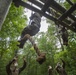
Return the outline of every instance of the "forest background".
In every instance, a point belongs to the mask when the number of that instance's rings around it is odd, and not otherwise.
[[[33,37],[37,44],[41,52],[45,52],[46,54],[46,61],[41,65],[36,61],[37,55],[34,49],[28,40],[23,49],[18,49],[18,56],[19,60],[18,58],[19,67],[22,66],[23,62],[23,56],[25,56],[27,61],[27,65],[26,69],[19,75],[48,75],[48,66],[51,65],[54,69],[56,65],[59,60],[61,63],[61,58],[65,61],[66,65],[66,71],[68,75],[76,75],[76,33],[69,30],[68,32],[69,34],[69,43],[68,41],[69,45],[67,46],[65,46],[61,44],[62,42],[61,36],[59,35],[57,35],[57,29],[55,23],[50,20],[47,20],[47,23],[49,23],[48,28],[46,32],[40,32],[36,35]],[[18,44],[17,39],[18,41],[20,34],[21,36],[21,32],[26,25],[27,27],[27,18],[25,14],[24,9],[23,7],[18,7],[20,8],[15,7],[13,3],[12,4],[10,8],[9,12],[5,21],[0,32],[0,75],[7,75],[6,72],[6,66],[10,60],[14,58],[17,48],[17,42]],[[62,0],[56,0],[59,4],[66,7],[67,10],[70,6],[66,1],[62,2]],[[73,15],[76,16],[76,10],[74,13],[73,11]],[[75,4],[76,0],[72,0],[73,4],[74,2]],[[58,75],[56,71],[55,74],[56,75]]]

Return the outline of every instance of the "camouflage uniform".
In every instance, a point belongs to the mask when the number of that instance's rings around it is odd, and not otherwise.
[[[30,16],[31,21],[30,25],[29,25],[23,29],[22,33],[21,34],[21,39],[27,34],[31,35],[29,36],[34,36],[35,35],[39,32],[40,28],[41,24],[40,26],[41,19],[41,15],[37,13],[33,13],[35,14],[32,14],[31,18]],[[27,40],[28,39],[26,39],[22,41],[18,41],[20,42],[20,44],[19,46],[18,44],[19,48],[23,48],[24,44]]]

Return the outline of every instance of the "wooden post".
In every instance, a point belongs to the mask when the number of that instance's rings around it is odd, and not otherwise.
[[[0,31],[3,23],[4,22],[9,10],[9,8],[12,2],[12,0],[0,0]]]

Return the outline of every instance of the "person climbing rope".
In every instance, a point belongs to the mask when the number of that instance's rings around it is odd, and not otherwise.
[[[23,29],[22,33],[21,34],[21,39],[19,40],[20,44],[18,46],[19,48],[23,48],[24,45],[27,40],[29,40],[32,44],[32,45],[36,51],[36,52],[38,56],[36,60],[38,62],[40,63],[38,64],[41,64],[46,60],[45,53],[40,52],[39,48],[37,46],[32,38],[32,36],[36,35],[39,31],[40,29],[41,24],[40,26],[41,18],[42,17],[39,13],[35,12],[37,13],[32,14],[30,18],[31,19],[30,24],[31,25],[29,25]]]
[[[30,18],[31,22],[29,25],[24,28],[21,34],[21,38],[19,39],[21,40],[17,41],[21,43],[17,46],[20,48],[23,48],[24,45],[27,40],[27,38],[26,38],[22,41],[21,39],[27,34],[31,35],[29,36],[34,36],[35,35],[39,32],[41,25],[40,26],[41,19],[41,15],[39,13],[35,12],[36,13],[32,14]]]
[[[19,75],[26,67],[26,61],[24,57],[23,60],[24,62],[22,67],[20,68],[18,68],[18,61],[17,63],[18,57],[15,56],[13,59],[14,60],[12,60],[6,65],[6,69],[7,75]]]
[[[65,68],[65,61],[61,59],[62,63],[61,65],[60,62],[58,62],[55,68],[56,70],[59,74],[60,75],[67,75]]]

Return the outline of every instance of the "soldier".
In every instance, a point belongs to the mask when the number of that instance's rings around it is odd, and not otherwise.
[[[7,64],[6,69],[7,75],[18,75],[24,70],[26,66],[26,61],[24,57],[23,61],[24,59],[24,63],[22,67],[20,68],[18,68],[18,66],[17,57],[14,57],[16,58],[12,58],[14,59],[8,63],[10,64]]]
[[[62,66],[60,63],[61,62],[58,62],[55,69],[56,69],[56,70],[59,74],[60,75],[67,75],[66,71],[65,70],[65,63],[61,58],[62,62]]]
[[[20,48],[23,48],[24,45],[27,40],[27,38],[26,38],[22,41],[21,39],[27,34],[31,35],[29,36],[34,36],[35,35],[39,32],[40,28],[41,24],[40,26],[41,19],[41,15],[40,14],[36,12],[37,13],[32,14],[30,18],[31,20],[31,21],[30,25],[26,26],[23,30],[21,34],[21,37],[19,41],[21,43],[17,46]]]

